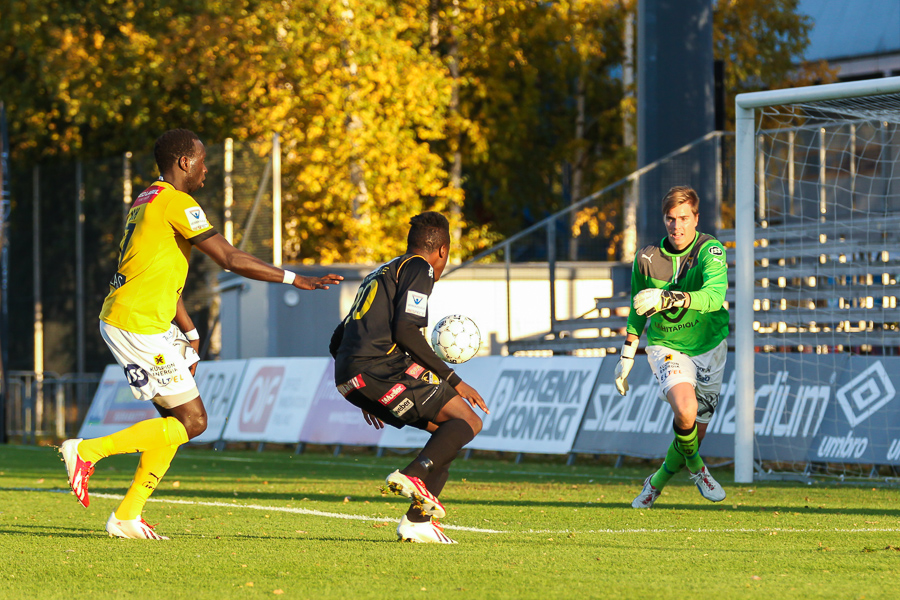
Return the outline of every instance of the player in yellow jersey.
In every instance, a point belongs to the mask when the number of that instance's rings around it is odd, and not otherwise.
[[[207,172],[205,147],[196,134],[183,128],[167,131],[155,141],[154,151],[161,178],[137,197],[129,213],[120,247],[119,264],[100,315],[100,333],[123,370],[136,398],[152,401],[162,418],[143,421],[116,433],[99,438],[66,440],[60,447],[71,487],[82,506],[89,506],[88,481],[98,460],[115,454],[141,452],[140,462],[126,497],[108,519],[105,530],[113,537],[165,540],[141,516],[144,505],[167,470],[179,446],[206,431],[207,414],[193,377],[198,359],[199,337],[181,298],[188,270],[191,247],[196,247],[223,268],[254,280],[284,283],[305,290],[326,289],[344,279],[334,273],[321,277],[306,277],[278,268],[235,248],[209,224],[204,212],[190,194],[202,187]]]

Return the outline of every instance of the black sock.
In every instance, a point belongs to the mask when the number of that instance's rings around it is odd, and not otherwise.
[[[468,422],[462,419],[452,419],[441,424],[432,434],[429,440],[418,456],[401,472],[406,475],[425,479],[431,472],[447,466],[456,456],[460,449],[473,439],[475,434]]]

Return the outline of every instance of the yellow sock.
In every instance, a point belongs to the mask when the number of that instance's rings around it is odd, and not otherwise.
[[[153,492],[168,469],[179,445],[174,444],[169,446],[143,451],[134,479],[123,500],[115,512],[116,518],[123,520],[131,520],[140,516],[147,500]]]
[[[82,459],[94,463],[108,456],[126,453],[143,452],[173,445],[177,446],[187,442],[189,438],[183,425],[175,417],[168,417],[141,421],[132,426],[125,429],[104,437],[83,440],[78,446],[78,452]]]

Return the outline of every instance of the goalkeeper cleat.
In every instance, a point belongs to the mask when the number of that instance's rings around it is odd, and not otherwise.
[[[169,538],[158,534],[154,531],[154,526],[149,525],[141,516],[130,520],[125,520],[117,519],[114,511],[106,523],[106,530],[111,538],[112,537],[135,539],[169,540]]]
[[[703,497],[713,502],[720,502],[726,498],[726,493],[722,487],[712,476],[705,465],[699,472],[690,474],[690,478],[697,487]]]
[[[661,490],[654,487],[651,483],[652,474],[646,478],[643,484],[643,488],[636,498],[632,502],[631,506],[637,509],[646,508],[648,509],[652,507],[655,501],[661,495]]]
[[[88,485],[90,476],[94,473],[94,466],[92,462],[84,461],[78,453],[77,448],[82,439],[70,439],[63,442],[59,449],[67,470],[68,480],[73,493],[77,499],[84,507],[88,507],[90,503],[88,492]]]
[[[442,518],[446,515],[446,511],[436,496],[429,492],[421,479],[414,477],[409,477],[396,470],[387,477],[386,484],[392,493],[409,498],[414,506],[424,515]]]
[[[407,542],[424,543],[457,544],[457,542],[449,538],[443,533],[443,529],[437,521],[433,519],[429,521],[421,523],[410,522],[405,514],[401,519],[400,523],[397,529],[398,540]]]

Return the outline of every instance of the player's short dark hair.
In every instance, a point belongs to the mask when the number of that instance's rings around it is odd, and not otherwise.
[[[437,212],[427,211],[410,218],[410,227],[407,240],[408,250],[420,250],[430,253],[445,245],[449,246],[450,241],[449,228],[449,222],[445,216]]]
[[[196,133],[186,129],[172,129],[162,134],[156,141],[154,145],[154,153],[156,162],[160,173],[167,171],[175,165],[182,156],[186,156],[193,157],[195,151],[194,140],[200,140]]]
[[[689,205],[694,215],[699,214],[699,197],[696,191],[690,187],[686,186],[676,186],[671,188],[663,198],[662,207],[662,212],[664,216],[672,209],[680,205],[685,204]]]

